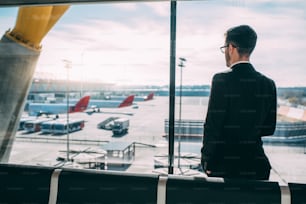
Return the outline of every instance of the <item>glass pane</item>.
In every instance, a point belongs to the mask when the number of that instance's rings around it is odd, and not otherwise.
[[[263,137],[264,148],[272,166],[270,179],[282,182],[305,182],[305,154],[306,150],[305,133],[306,129],[305,76],[302,60],[305,55],[306,44],[304,39],[306,35],[305,28],[305,2],[301,1],[290,2],[286,1],[279,2],[267,1],[185,1],[178,2],[177,27],[177,55],[186,59],[185,66],[182,72],[182,84],[184,90],[192,85],[210,85],[214,73],[228,71],[225,62],[225,54],[218,49],[224,45],[224,34],[229,28],[243,24],[247,24],[253,27],[257,33],[258,37],[257,45],[251,57],[251,62],[258,71],[273,79],[276,83],[278,96],[278,110],[276,131],[273,136]],[[177,141],[177,146],[181,145],[181,154],[186,153],[184,147],[189,148],[187,152],[192,153],[196,151],[200,155],[201,142],[195,142],[194,130],[201,137],[202,130],[189,124],[195,120],[204,121],[207,109],[208,97],[191,97],[183,92],[182,107],[182,124],[177,133],[182,135],[181,142]],[[177,85],[179,86],[180,73],[177,72]],[[180,116],[178,111],[175,116]]]
[[[72,5],[43,40],[42,49],[25,109],[23,121],[31,115],[30,125],[36,120],[35,115],[44,119],[44,124],[54,122],[42,131],[38,128],[27,132],[22,126],[16,134],[16,138],[9,162],[36,165],[60,166],[65,165],[73,166],[77,168],[95,168],[99,169],[147,173],[152,173],[154,169],[154,155],[163,153],[167,162],[168,145],[167,140],[164,136],[164,121],[168,116],[169,46],[169,6],[168,2],[151,3],[116,3],[80,5]],[[88,106],[84,112],[77,112],[80,101],[85,96],[91,96]],[[5,32],[6,27],[13,27],[18,9],[5,15],[12,19],[1,31]],[[135,101],[127,101],[132,94]],[[67,130],[67,123],[71,124]],[[65,163],[68,158],[71,162]],[[163,165],[168,166],[166,161]]]

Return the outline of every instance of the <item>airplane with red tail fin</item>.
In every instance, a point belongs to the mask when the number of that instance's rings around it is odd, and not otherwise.
[[[154,96],[154,92],[149,93],[148,95],[144,96],[135,96],[134,98],[134,102],[137,101],[137,102],[146,101],[153,100]],[[122,96],[109,96],[109,99],[106,100],[122,100],[126,97]]]
[[[151,92],[149,95],[143,98],[145,100],[143,101],[153,100],[154,96],[154,92]]]
[[[28,107],[28,111],[29,115],[34,116],[39,116],[44,114],[47,115],[58,114],[70,112],[68,113],[81,112],[82,112],[86,110],[88,107],[90,99],[90,96],[84,96],[84,97],[79,100],[80,101],[70,101],[69,106],[68,104],[69,109],[67,112],[67,103],[58,103],[54,104],[40,103],[30,103]]]
[[[133,105],[134,97],[134,95],[130,95],[121,100],[97,100],[91,99],[89,102],[89,106],[88,104],[89,110],[87,110],[85,111],[89,114],[95,112],[101,112],[100,109],[105,108],[120,108],[127,107]]]

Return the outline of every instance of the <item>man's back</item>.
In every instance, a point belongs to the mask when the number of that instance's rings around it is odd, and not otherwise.
[[[273,81],[259,73],[248,63],[238,63],[229,72],[221,73],[215,75],[213,81],[209,105],[204,131],[204,144],[201,155],[211,161],[207,164],[216,176],[256,178],[263,172],[270,170],[270,165],[262,147],[261,136],[273,134],[275,128],[276,118],[276,89]]]
[[[234,138],[230,137],[230,141],[236,142],[243,140],[253,140],[258,138],[258,136],[269,135],[273,134],[275,126],[276,96],[276,92],[274,82],[266,77],[255,71],[251,64],[246,63],[242,63],[234,66],[231,71],[223,75],[225,83],[226,82],[224,99],[227,104],[227,116],[224,122],[224,133],[228,133],[232,135],[238,135]],[[262,128],[264,124],[265,129]]]

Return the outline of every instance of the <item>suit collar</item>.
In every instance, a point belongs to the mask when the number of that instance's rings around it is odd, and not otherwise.
[[[239,71],[240,72],[244,72],[255,71],[255,69],[250,62],[242,62],[238,63],[233,66],[232,66],[230,70],[235,72]]]
[[[233,67],[239,64],[250,64],[250,62],[248,61],[238,61],[234,63],[230,66],[231,69],[235,68]]]

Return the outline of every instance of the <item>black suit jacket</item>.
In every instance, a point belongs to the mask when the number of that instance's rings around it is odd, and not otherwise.
[[[204,169],[212,171],[215,176],[227,177],[250,178],[258,179],[267,178],[262,175],[269,175],[271,167],[268,159],[263,150],[261,137],[274,134],[276,119],[277,100],[275,83],[270,79],[255,70],[251,64],[247,63],[241,63],[235,65],[227,72],[215,74],[212,81],[211,91],[204,129],[203,146],[201,150],[202,154],[202,165]]]

